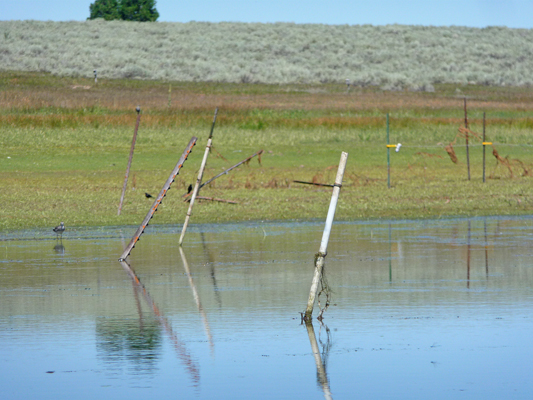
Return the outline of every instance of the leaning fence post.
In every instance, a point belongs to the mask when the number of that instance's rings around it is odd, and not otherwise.
[[[123,261],[127,258],[137,242],[140,240],[140,237],[144,232],[155,212],[170,188],[171,185],[180,171],[184,163],[187,159],[193,147],[196,144],[197,138],[193,136],[182,154],[176,165],[147,214],[143,221],[134,234],[130,242],[119,259],[119,261]]]
[[[389,143],[390,145],[389,128],[389,115],[387,112],[386,118],[386,122],[387,140],[387,165],[388,178],[387,180],[389,190],[391,188],[390,181],[390,150]]]
[[[196,183],[194,188],[185,220],[179,240],[179,245],[182,245],[185,234],[192,211],[195,199],[199,190],[207,160],[211,147],[212,138],[218,111],[218,106],[215,111],[214,118],[212,124],[211,131],[208,140],[203,159],[201,165]]]
[[[324,265],[327,252],[327,247],[339,195],[347,160],[348,153],[342,152],[333,190],[322,239],[319,251],[315,259],[315,269],[304,319],[306,321],[310,321],[312,318],[312,314],[318,288]]]
[[[485,145],[486,141],[485,142],[486,124],[486,114],[484,111],[483,116],[483,137],[482,141],[483,145],[483,183],[485,183],[486,179],[485,171],[487,170],[485,168],[486,164],[486,149]]]
[[[260,157],[263,152],[263,150],[261,150],[257,152],[229,168],[220,173],[206,181],[199,186],[198,192],[205,186],[215,180],[222,176],[227,174],[232,170],[247,162],[249,162],[253,157],[258,156],[259,158],[259,163],[261,163],[260,158]],[[184,195],[181,197],[185,198],[184,202],[189,201],[188,198],[192,193],[188,193]]]
[[[140,112],[141,110],[139,106],[136,107],[137,114],[137,118],[131,147],[130,152],[127,168],[121,196],[118,211],[118,215],[120,215],[122,207],[128,180],[131,165],[135,146],[138,129],[140,121]]]

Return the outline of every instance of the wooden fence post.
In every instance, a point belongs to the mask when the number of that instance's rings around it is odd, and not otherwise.
[[[122,207],[128,180],[131,165],[137,136],[138,129],[140,122],[140,113],[141,109],[138,105],[136,108],[137,113],[137,117],[132,143],[127,167],[121,196],[118,211],[118,215],[120,215]]]
[[[213,132],[215,124],[218,111],[218,108],[216,108],[213,121],[211,131],[208,140],[203,159],[200,168],[198,176],[192,195],[188,210],[186,216],[185,220],[179,240],[179,246],[182,245],[185,234],[192,211],[195,199],[196,199],[202,179],[207,160],[211,147]]]
[[[465,96],[464,98],[464,120],[466,131],[465,133],[466,137],[466,154],[467,164],[468,180],[471,180],[470,170],[469,149],[469,139],[468,128],[467,107],[467,100]]]

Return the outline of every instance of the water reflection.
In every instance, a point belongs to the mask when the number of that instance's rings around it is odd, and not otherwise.
[[[484,223],[484,243],[485,263],[485,269],[486,277],[488,280],[489,274],[488,253],[488,247],[487,228],[487,221],[485,218]]]
[[[97,351],[100,358],[108,365],[111,370],[118,372],[128,369],[127,365],[133,365],[132,369],[135,374],[142,375],[146,374],[149,375],[155,373],[157,362],[161,354],[162,348],[161,328],[158,321],[144,317],[141,314],[138,320],[133,320],[117,318],[108,319],[104,318],[98,318],[96,322],[96,339]]]
[[[494,244],[490,244],[486,218],[483,221],[483,234],[476,233],[477,239],[472,238],[473,233],[472,220],[467,220],[464,230],[460,229],[460,224],[455,225],[451,228],[451,232],[447,243],[446,238],[428,236],[417,239],[429,242],[434,239],[434,245],[447,244],[446,248],[453,252],[458,252],[462,258],[466,269],[464,281],[467,289],[470,289],[472,282],[472,269],[478,260],[474,258],[480,254],[479,249],[482,248],[484,256],[484,273],[486,281],[490,278],[489,269],[489,250],[494,248]],[[394,271],[398,266],[402,257],[402,239],[393,239],[394,228],[390,222],[388,225],[388,247],[387,251],[388,255],[388,279],[390,283],[394,283]],[[500,233],[500,224],[498,221],[493,237],[493,242],[498,242]],[[376,235],[374,229],[371,233],[371,239]],[[443,257],[446,252],[444,252],[438,257]]]
[[[63,244],[61,243],[54,245],[53,249],[57,254],[64,255],[65,253],[65,248]]]
[[[467,234],[467,254],[466,258],[467,258],[466,262],[467,268],[467,288],[470,288],[470,269],[471,249],[471,222],[469,219],[468,223]]]
[[[212,252],[206,242],[205,235],[202,231],[200,235],[201,239],[202,245],[207,261],[206,265],[209,265],[210,269],[210,274],[213,286],[215,297],[220,309],[222,306],[222,302],[217,282],[216,275],[216,271],[214,267],[215,266],[214,259]]]
[[[126,264],[117,265],[116,259],[121,250],[121,229],[127,233],[127,226],[82,232],[81,237],[64,242],[69,251],[62,253],[52,250],[56,240],[35,240],[35,232],[25,233],[22,239],[0,237],[0,339],[2,400],[33,398],[43,399],[102,398],[178,397],[203,399],[220,398],[353,398],[355,387],[360,398],[445,399],[461,394],[469,398],[531,398],[533,383],[528,374],[533,353],[532,332],[533,240],[533,217],[420,221],[370,221],[334,224],[330,241],[326,269],[334,301],[324,316],[332,332],[324,325],[299,326],[299,312],[307,300],[314,255],[323,230],[323,222],[191,226],[185,253],[175,246],[180,227],[156,227],[147,233]]]
[[[209,341],[212,352],[214,347],[213,341],[209,324],[206,314],[201,304],[200,298],[193,279],[183,248],[179,245],[179,250],[185,272],[187,276],[192,293],[199,313],[201,314],[204,326],[205,331]]]
[[[326,341],[325,343],[320,340],[322,347],[322,353],[320,350],[317,341],[312,321],[306,321],[305,324],[309,338],[316,366],[316,377],[318,385],[320,386],[326,399],[332,399],[327,372],[327,362],[329,357],[329,353],[332,345],[330,332],[326,325],[322,323],[320,329],[324,328],[326,333]]]
[[[138,298],[140,294],[157,319],[158,324],[165,330],[173,345],[177,353],[179,358],[185,366],[195,386],[199,385],[200,375],[200,371],[198,363],[192,357],[184,344],[179,339],[177,335],[168,321],[162,314],[159,308],[155,303],[147,290],[129,264],[125,261],[120,261],[121,265],[131,278],[134,291],[137,309],[139,313],[139,318],[142,322],[142,312]]]

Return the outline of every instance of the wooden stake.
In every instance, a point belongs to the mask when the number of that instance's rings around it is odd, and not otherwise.
[[[137,118],[131,147],[129,157],[126,173],[121,196],[118,211],[118,215],[120,215],[122,207],[126,189],[130,170],[136,141],[138,129],[140,122],[140,112],[141,110],[139,106],[136,107],[137,114]]]
[[[226,174],[232,170],[247,162],[253,158],[253,157],[261,155],[263,152],[263,150],[261,150],[240,162],[227,169],[221,173],[208,180],[202,184],[200,185],[199,190],[200,190],[206,185],[210,183],[216,179]],[[188,201],[187,197],[189,197],[190,196],[192,192],[181,196],[185,198],[184,202]]]
[[[228,203],[233,204],[238,204],[238,202],[230,200],[223,199],[219,198],[209,197],[200,196],[196,196],[196,199],[201,200],[206,200],[220,202]]]
[[[319,251],[315,259],[315,269],[304,319],[306,321],[311,321],[313,309],[318,288],[327,252],[327,247],[336,208],[347,160],[348,153],[342,152],[331,200],[326,220],[325,228],[323,234],[322,240]]]
[[[302,181],[297,180],[293,180],[293,182],[297,183],[313,185],[317,186],[334,187],[334,185],[330,184],[318,183]]]
[[[212,125],[210,134],[208,140],[204,155],[200,168],[197,180],[194,188],[192,192],[192,195],[189,206],[186,216],[185,220],[179,240],[179,246],[182,246],[183,241],[193,208],[194,202],[199,190],[207,160],[210,151],[213,133],[217,115],[218,111],[218,108],[216,108]]]
[[[123,261],[127,258],[137,242],[140,238],[147,226],[166,194],[178,173],[186,160],[197,140],[197,137],[192,137],[179,160],[150,209],[140,226],[139,226],[130,242],[119,259],[119,261]]]
[[[472,179],[471,178],[470,171],[469,150],[469,135],[468,131],[464,134],[466,134],[466,154],[467,162],[468,180]],[[464,101],[464,118],[465,128],[468,130],[467,106],[467,101],[465,96]]]

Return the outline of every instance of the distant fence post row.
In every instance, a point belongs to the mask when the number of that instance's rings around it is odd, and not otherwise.
[[[469,129],[468,125],[467,102],[465,97],[464,100],[464,128],[459,126],[459,133],[453,142],[452,142],[444,148],[448,153],[453,163],[457,163],[458,159],[453,148],[454,145],[457,139],[460,135],[464,135],[465,139],[467,171],[467,177],[470,182],[471,176],[469,146],[469,142],[470,136],[474,137],[481,141],[483,148],[483,163],[482,182],[486,184],[486,146],[493,146],[493,154],[499,163],[508,168],[512,178],[513,174],[512,165],[513,161],[504,158],[499,155],[493,143],[486,140],[486,112],[483,112],[483,116],[482,135],[477,134]],[[387,159],[387,187],[391,189],[391,172],[390,149],[394,147],[398,153],[402,145],[402,143],[390,144],[390,117],[388,112],[386,115],[386,137]],[[513,160],[518,162],[524,170],[524,174],[529,174],[529,170],[525,166],[520,160]]]

